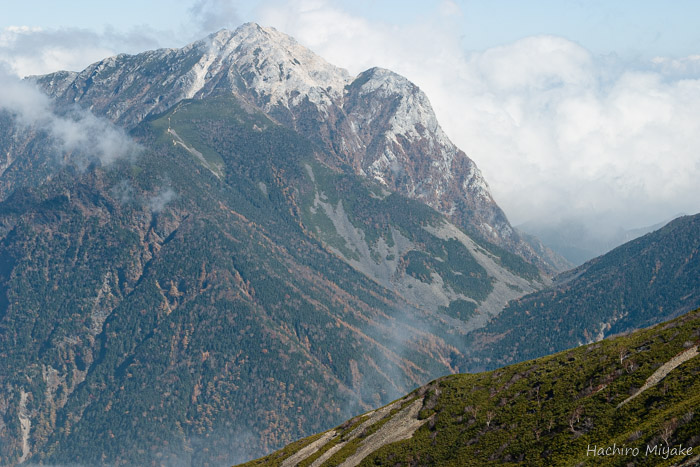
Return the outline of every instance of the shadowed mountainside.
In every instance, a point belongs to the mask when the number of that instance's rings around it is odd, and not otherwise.
[[[700,306],[700,214],[678,218],[656,231],[636,239],[555,278],[553,285],[543,290],[520,298],[510,303],[496,319],[470,335],[471,344],[468,358],[461,368],[473,370],[489,369],[530,358],[534,358],[631,330],[665,321]]]

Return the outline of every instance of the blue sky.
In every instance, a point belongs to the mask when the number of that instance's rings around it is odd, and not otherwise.
[[[511,0],[455,1],[463,12],[459,22],[463,32],[463,45],[468,49],[479,50],[511,42],[524,37],[541,34],[559,35],[578,43],[595,53],[614,53],[631,56],[646,56],[661,55],[677,57],[697,53],[700,49],[700,30],[697,26],[697,20],[700,16],[700,2],[693,0],[676,0],[669,2],[654,0],[541,0],[533,1]],[[126,32],[144,25],[157,30],[177,29],[181,24],[186,25],[191,14],[190,9],[198,2],[183,0],[122,0],[118,2],[99,2],[84,0],[27,0],[19,1],[6,0],[1,2],[3,14],[0,18],[0,28],[11,26],[36,26],[44,28],[74,28],[101,29],[107,27]],[[389,24],[407,24],[432,16],[442,1],[355,0],[330,2],[353,14]],[[262,1],[231,1],[241,21],[255,21],[261,19],[256,10],[260,5],[275,3]]]
[[[574,220],[596,226],[602,231],[651,225],[679,213],[700,212],[700,53],[700,1],[598,0],[381,1],[281,0],[238,1],[222,0],[122,0],[118,2],[28,0],[3,2],[0,20],[0,68],[20,76],[64,69],[79,70],[97,60],[120,52],[133,53],[159,47],[180,47],[222,27],[232,28],[251,20],[294,36],[298,41],[331,62],[356,74],[374,65],[388,68],[410,78],[426,92],[447,135],[479,165],[496,199],[513,222]]]
[[[465,30],[473,32],[473,37],[466,41],[467,45],[478,49],[508,42],[531,35],[550,34],[565,37],[578,43],[595,53],[614,53],[637,56],[660,55],[683,56],[700,50],[700,34],[694,22],[700,15],[700,2],[683,0],[670,2],[643,0],[591,0],[565,1],[559,0],[537,1],[495,0],[464,2],[465,16]]]

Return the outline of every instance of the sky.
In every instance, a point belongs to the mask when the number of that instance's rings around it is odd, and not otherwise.
[[[654,224],[682,213],[700,213],[700,27],[700,2],[684,0],[669,2],[642,0],[500,0],[370,1],[288,0],[231,1],[225,0],[122,0],[117,2],[30,0],[0,0],[0,72],[20,76],[45,73],[61,69],[80,70],[96,60],[118,53],[134,53],[160,47],[180,47],[224,27],[232,28],[251,20],[289,34],[327,60],[355,74],[375,65],[390,69],[414,81],[427,94],[446,133],[480,167],[496,199],[515,226],[524,222],[551,223],[575,221],[588,225],[602,234],[621,228],[634,228]]]

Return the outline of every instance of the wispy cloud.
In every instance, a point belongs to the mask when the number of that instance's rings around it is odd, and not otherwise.
[[[117,159],[133,157],[142,149],[124,131],[105,119],[97,117],[86,110],[74,108],[60,115],[55,113],[50,99],[31,83],[20,79],[0,68],[0,110],[11,113],[20,127],[39,129],[48,133],[64,160],[82,166],[98,160],[103,164],[109,164]]]
[[[582,222],[630,227],[657,222],[679,212],[700,212],[700,157],[700,56],[660,57],[646,61],[628,61],[616,56],[599,56],[562,37],[542,35],[526,38],[482,51],[465,50],[464,12],[458,1],[436,1],[434,9],[411,23],[390,23],[353,13],[336,2],[325,0],[262,0],[254,7],[240,1],[192,0],[188,17],[168,31],[98,32],[78,29],[48,30],[17,27],[0,31],[0,61],[9,62],[13,73],[21,75],[64,69],[80,69],[90,62],[118,52],[134,52],[163,45],[177,45],[222,27],[233,27],[243,19],[254,20],[289,34],[331,62],[357,73],[375,65],[389,68],[411,79],[426,92],[446,133],[479,164],[497,200],[515,224],[538,219],[558,220],[569,217]]]
[[[205,35],[223,28],[233,29],[242,22],[238,14],[237,2],[229,0],[196,0],[189,10],[194,22]]]
[[[169,187],[162,187],[157,195],[156,195],[148,199],[148,206],[152,213],[158,213],[162,211],[168,203],[175,199],[178,195]]]

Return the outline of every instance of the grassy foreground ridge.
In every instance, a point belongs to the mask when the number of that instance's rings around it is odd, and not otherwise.
[[[651,328],[484,373],[452,375],[437,379],[384,408],[357,417],[330,431],[301,440],[261,459],[249,462],[245,466],[424,465],[456,466],[471,465],[693,465],[700,460],[700,359],[696,356],[700,335],[700,309]]]

